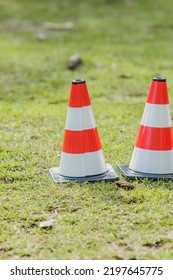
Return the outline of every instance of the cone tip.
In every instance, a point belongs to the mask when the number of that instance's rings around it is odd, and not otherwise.
[[[83,79],[76,79],[72,81],[72,84],[76,84],[74,85],[80,84],[84,84],[85,82],[85,80]]]
[[[160,82],[166,82],[166,78],[162,77],[155,77],[154,76],[153,81]]]

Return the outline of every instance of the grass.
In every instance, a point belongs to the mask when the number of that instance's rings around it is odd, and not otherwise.
[[[1,13],[0,18],[0,119],[0,167],[0,225],[1,230],[0,241],[0,259],[173,259],[173,185],[171,181],[134,181],[135,189],[128,191],[119,188],[113,183],[100,183],[88,184],[82,183],[54,184],[48,174],[48,168],[59,165],[62,142],[71,81],[76,78],[82,78],[86,80],[106,161],[110,163],[117,169],[117,163],[125,163],[129,162],[146,99],[148,89],[153,76],[159,75],[167,78],[169,92],[171,115],[173,115],[173,85],[172,74],[173,68],[172,53],[173,47],[172,2],[168,0],[155,2],[147,0],[135,1],[128,0],[116,1],[95,0],[81,1],[77,0],[51,1],[0,0]],[[60,22],[72,21],[75,27],[71,30],[59,31],[44,30],[42,26],[45,21]],[[84,61],[83,65],[73,71],[67,70],[67,62],[72,53],[79,53]],[[50,229],[39,228],[39,222],[54,219],[56,224]],[[46,34],[46,40],[42,41],[37,39],[39,32]],[[124,180],[119,171],[120,179]]]

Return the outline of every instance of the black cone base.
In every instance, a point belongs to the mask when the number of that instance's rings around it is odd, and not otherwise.
[[[157,174],[145,173],[133,171],[129,169],[129,165],[127,164],[121,164],[119,165],[118,166],[118,167],[126,178],[132,179],[139,178],[146,178],[155,180],[160,179],[172,179],[173,181],[173,173],[169,174]]]
[[[59,174],[59,168],[55,167],[56,168],[50,168],[49,171],[50,175],[55,183],[64,183],[72,181],[81,182],[89,182],[106,181],[115,181],[119,179],[119,178],[112,166],[110,164],[106,164],[108,171],[102,174],[92,176],[80,177],[69,177],[63,176]]]

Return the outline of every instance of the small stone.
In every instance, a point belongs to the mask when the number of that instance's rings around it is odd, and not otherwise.
[[[74,54],[69,58],[68,63],[68,69],[73,70],[79,66],[82,62],[82,61],[81,57],[77,54]]]
[[[38,33],[36,36],[37,40],[41,41],[45,41],[47,38],[46,34],[44,33]]]
[[[52,220],[44,221],[40,222],[39,227],[42,228],[52,228],[55,222],[55,220],[51,219]]]
[[[97,62],[95,65],[95,67],[99,69],[100,68],[102,68],[102,63],[101,62]]]

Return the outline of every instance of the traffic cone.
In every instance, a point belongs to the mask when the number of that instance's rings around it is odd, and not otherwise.
[[[131,160],[129,165],[119,165],[120,170],[122,171],[125,177],[132,178],[138,177],[141,178],[151,178],[156,179],[158,178],[173,179],[173,135],[172,131],[169,104],[168,94],[167,90],[166,79],[161,77],[152,78],[154,79],[151,84],[146,104],[142,118],[135,146],[132,155]]]
[[[54,182],[82,181],[95,181],[106,180],[111,181],[118,180],[118,177],[114,170],[110,164],[106,164],[99,137],[95,121],[93,114],[89,96],[85,81],[82,79],[72,81],[69,103],[64,134],[64,139],[59,167],[49,169],[49,172]]]

